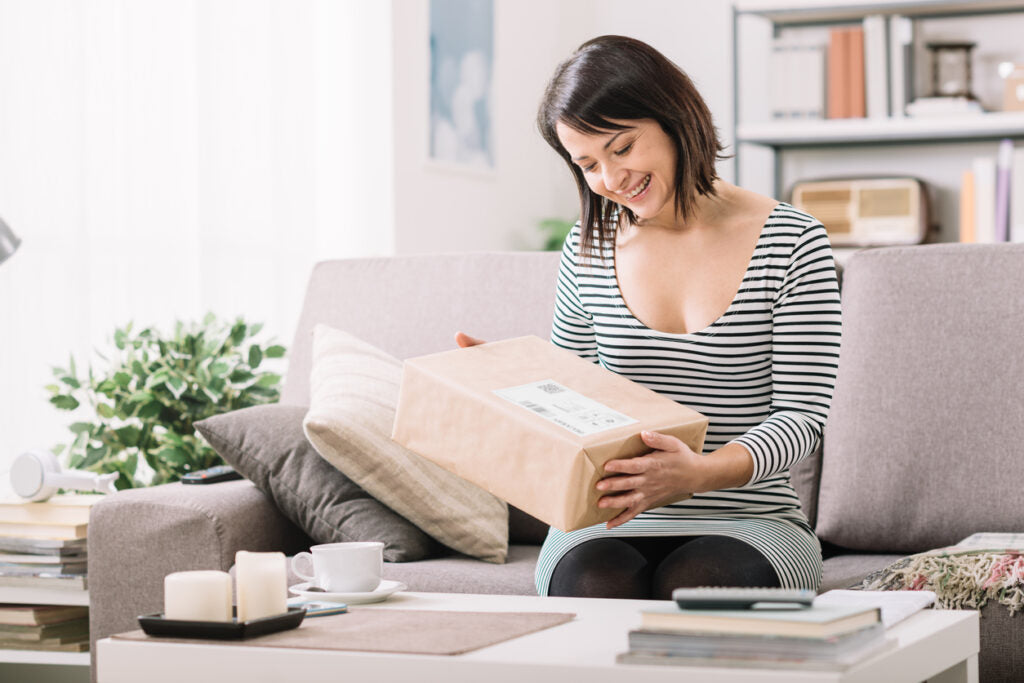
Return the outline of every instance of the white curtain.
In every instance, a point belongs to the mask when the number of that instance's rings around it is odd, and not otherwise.
[[[311,264],[321,259],[386,254],[392,252],[390,91],[391,3],[341,0],[0,0],[0,213],[23,240],[21,250],[0,267],[0,474],[17,453],[66,441],[72,416],[50,406],[44,386],[52,382],[51,365],[64,365],[73,353],[80,368],[103,365],[93,349],[109,347],[113,329],[130,321],[169,330],[174,319],[198,320],[207,312],[265,323],[264,338],[290,345]]]

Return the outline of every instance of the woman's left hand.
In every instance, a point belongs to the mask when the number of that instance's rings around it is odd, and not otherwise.
[[[640,435],[645,444],[653,449],[649,454],[635,457],[611,460],[605,464],[605,472],[611,475],[596,483],[598,491],[607,493],[598,500],[598,508],[626,508],[620,514],[607,523],[608,530],[635,518],[639,513],[677,501],[699,490],[704,458],[697,454],[679,439],[665,434],[643,431]]]

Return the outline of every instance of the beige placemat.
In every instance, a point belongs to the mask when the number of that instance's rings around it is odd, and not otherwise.
[[[576,615],[567,613],[503,612],[470,612],[407,610],[355,610],[344,614],[305,619],[298,628],[245,640],[225,640],[201,639],[202,642],[224,646],[244,646],[366,651],[411,654],[456,655],[495,644],[571,621]],[[112,636],[113,639],[173,643],[197,643],[200,639],[152,637],[139,630]]]

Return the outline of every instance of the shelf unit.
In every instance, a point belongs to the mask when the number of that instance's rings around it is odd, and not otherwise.
[[[4,665],[17,665],[28,664],[49,667],[80,667],[84,670],[83,678],[88,678],[88,668],[90,664],[90,652],[56,652],[29,650],[0,649],[0,679],[4,679]],[[56,590],[41,588],[22,588],[0,587],[0,603],[21,604],[39,604],[85,606],[89,605],[89,591]],[[45,673],[40,673],[39,680],[45,679]]]
[[[997,142],[1004,138],[1024,140],[1024,112],[998,112],[937,118],[835,119],[771,120],[766,110],[749,104],[749,100],[768,101],[767,67],[772,38],[782,30],[819,29],[832,25],[856,23],[870,14],[901,14],[917,22],[989,16],[1006,13],[1020,22],[1015,34],[1024,33],[1024,0],[981,0],[954,2],[946,0],[875,0],[868,2],[838,2],[826,0],[735,0],[733,19],[734,73],[734,132],[737,182],[744,187],[787,200],[789,186],[796,180],[817,175],[852,176],[879,173],[920,176],[933,183],[938,194],[933,211],[943,225],[942,240],[956,240],[958,213],[958,176],[953,158],[968,159],[973,155],[994,153]],[[1024,61],[1024,48],[1020,48],[1019,61]]]
[[[90,663],[90,652],[56,652],[25,650],[0,650],[0,664],[33,664],[53,666],[79,666],[88,667]]]

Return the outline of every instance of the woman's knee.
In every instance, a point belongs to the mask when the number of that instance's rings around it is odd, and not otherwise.
[[[589,540],[574,547],[561,558],[552,574],[548,595],[556,596],[646,599],[650,597],[651,583],[651,568],[643,554],[622,540],[610,538]]]
[[[657,599],[671,599],[672,590],[681,587],[720,586],[731,587],[780,587],[778,575],[766,557],[750,544],[730,537],[710,535],[696,538],[672,552],[654,569],[652,579],[652,598]]]

